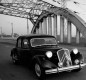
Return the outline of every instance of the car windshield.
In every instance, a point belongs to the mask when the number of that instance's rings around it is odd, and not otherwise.
[[[35,38],[31,39],[31,46],[33,47],[46,45],[57,45],[56,39],[54,38]]]

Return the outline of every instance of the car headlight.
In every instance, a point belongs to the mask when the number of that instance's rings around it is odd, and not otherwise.
[[[51,51],[47,51],[46,54],[47,57],[50,58],[54,55],[52,53]]]
[[[79,60],[77,58],[75,61],[75,64],[79,64]]]
[[[78,53],[78,49],[76,48],[74,49],[73,50],[74,54],[77,54]]]

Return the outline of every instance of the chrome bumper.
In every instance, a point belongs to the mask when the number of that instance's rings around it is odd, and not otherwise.
[[[60,68],[53,69],[45,70],[45,74],[49,74],[62,72],[65,71],[70,71],[76,69],[81,68],[85,66],[86,66],[86,63],[83,64],[72,66]]]

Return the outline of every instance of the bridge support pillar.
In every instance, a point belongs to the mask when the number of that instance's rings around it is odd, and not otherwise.
[[[79,41],[80,37],[80,32],[77,28],[76,30],[76,43],[79,44],[80,40]]]
[[[63,43],[64,39],[64,17],[62,16],[60,16],[60,42]]]
[[[39,34],[39,30],[40,29],[36,28],[36,34]]]
[[[48,18],[48,34],[51,35],[52,35],[52,19],[50,15]]]
[[[46,18],[47,26],[47,35],[48,33],[48,17]]]
[[[42,34],[43,33],[42,28],[42,22],[40,22],[39,25],[39,34]]]
[[[43,30],[43,34],[47,34],[47,18],[44,18],[43,20],[43,24],[42,28]]]
[[[71,22],[69,21],[67,21],[67,35],[68,43],[71,43]]]
[[[29,28],[28,19],[28,15],[27,17],[27,36],[29,33]],[[12,24],[13,26],[13,23]]]
[[[53,23],[54,27],[53,33],[54,31],[54,36],[57,37],[57,15],[54,15],[54,25]]]

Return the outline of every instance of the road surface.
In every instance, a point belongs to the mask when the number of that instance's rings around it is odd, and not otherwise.
[[[14,65],[11,60],[10,56],[10,52],[11,50],[14,46],[13,45],[5,44],[0,44],[0,80],[38,80],[33,73],[32,70],[30,70],[27,66],[23,65]],[[81,71],[77,73],[71,72],[72,73],[69,72],[63,73],[52,75],[48,75],[46,79],[47,80],[86,80],[86,67],[84,67]],[[86,48],[84,47],[78,47],[78,48],[81,52],[81,54],[82,52],[85,58],[85,62],[86,60]],[[71,47],[67,46],[65,47],[69,47],[67,48],[71,49],[75,47],[69,46]],[[64,47],[63,45],[62,47]]]

